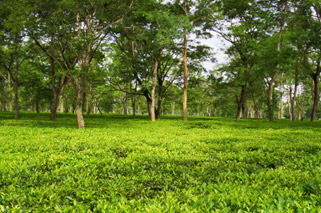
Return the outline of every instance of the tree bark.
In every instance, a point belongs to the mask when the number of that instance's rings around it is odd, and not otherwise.
[[[53,96],[52,98],[50,112],[51,112],[50,119],[50,120],[55,121],[56,119],[57,110],[59,103],[60,94],[63,92],[64,88],[67,83],[67,78],[65,77],[60,77],[59,81],[58,82],[58,88],[56,85],[56,71],[55,62],[54,58],[50,58],[51,64],[51,88]]]
[[[13,113],[11,112],[13,112],[12,99],[12,81],[10,73],[8,73],[8,91],[9,95],[8,93],[9,103],[8,102],[9,106],[9,112]]]
[[[18,83],[17,78],[14,82],[15,100],[14,98],[15,103],[14,101],[15,115],[15,119],[19,119],[20,117],[19,101],[18,85]]]
[[[290,93],[291,97],[290,102],[291,100],[291,107],[292,121],[295,121],[296,120],[295,105],[296,98],[298,85],[299,78],[298,73],[298,64],[296,67],[295,78],[295,80],[293,94]]]
[[[64,112],[64,108],[65,104],[64,105],[64,100],[60,95],[59,104],[60,113],[63,113]]]
[[[135,93],[137,92],[137,83],[135,86],[134,92],[132,92],[132,84],[130,84],[130,86],[132,94],[131,98],[132,106],[132,111],[133,109],[132,113],[134,120],[136,117],[136,97]]]
[[[175,115],[175,102],[173,103],[171,103],[171,115]]]
[[[126,92],[122,102],[123,104],[123,113],[124,115],[128,115],[128,110],[127,106],[128,98],[128,93]]]
[[[79,79],[80,81],[77,90],[77,95],[76,110],[78,126],[79,129],[84,129],[85,127],[85,122],[83,116],[83,104],[85,89],[85,78],[82,74]]]
[[[242,85],[240,97],[238,98],[237,99],[237,110],[236,119],[238,122],[241,118],[243,113],[242,114],[242,110],[243,110],[246,99],[247,87],[246,85]]]
[[[156,112],[156,119],[161,119],[162,111],[163,95],[163,80],[160,78],[158,78],[158,100]]]
[[[152,99],[150,107],[151,119],[152,122],[156,121],[156,115],[155,111],[156,101],[156,94],[157,78],[158,62],[156,59],[155,62],[153,74],[153,79],[151,95],[151,101]]]
[[[132,113],[134,120],[136,117],[136,100],[134,96],[132,98],[132,111],[133,109]]]
[[[313,93],[312,108],[311,117],[310,119],[312,122],[318,119],[317,115],[317,111],[318,105],[320,98],[320,92],[319,83],[320,73],[321,71],[320,62],[318,62],[317,67],[316,73],[311,74],[311,75],[313,82]]]
[[[6,104],[7,97],[6,92],[6,79],[4,79],[2,90],[2,111],[6,111],[7,110],[6,106],[7,102]]]
[[[292,87],[290,86],[288,86],[288,105],[289,115],[289,119],[292,120],[293,115],[292,114],[291,105],[292,91]]]
[[[284,115],[284,111],[283,100],[283,94],[284,90],[283,79],[284,77],[282,73],[281,77],[280,88],[280,92],[281,96],[280,94],[279,107],[279,119],[283,119]]]
[[[37,98],[35,105],[36,103],[36,112],[39,114],[40,113],[39,100]]]
[[[162,111],[162,100],[160,96],[158,99],[157,105],[156,116],[157,119],[161,119]]]
[[[89,55],[87,54],[86,53],[80,61],[79,70],[80,73],[78,78],[78,82],[76,83],[77,93],[76,110],[78,126],[79,129],[84,129],[85,127],[85,123],[83,115],[83,108],[85,95],[86,77],[87,72],[88,74],[89,68]]]
[[[268,103],[268,117],[270,122],[272,122],[274,119],[273,115],[274,113],[273,101],[274,85],[275,80],[276,76],[276,74],[274,74],[268,84],[269,88]]]
[[[19,93],[18,88],[19,84],[18,80],[19,82],[18,72],[19,74],[19,58],[16,52],[15,58],[15,62],[14,77],[14,83],[15,99],[15,119],[19,119],[20,117],[19,99]]]
[[[183,103],[183,119],[185,122],[188,118],[187,100],[188,90],[188,74],[187,57],[187,31],[188,30],[184,29],[183,41],[184,51],[183,61],[184,65],[184,86]],[[185,1],[185,7],[187,7],[187,1]]]
[[[51,115],[50,119],[53,121],[57,120],[56,119],[57,108],[59,103],[59,94],[60,96],[59,92],[55,91],[55,89],[53,89],[53,96],[51,106]]]
[[[147,111],[150,118],[151,116],[151,109],[150,111],[151,107],[151,104],[152,100],[149,93],[147,89],[146,88],[143,92],[144,95],[146,99],[147,109]]]

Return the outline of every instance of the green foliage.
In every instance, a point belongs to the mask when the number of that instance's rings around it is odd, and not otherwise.
[[[95,115],[85,117],[88,129],[81,131],[75,129],[72,115],[59,115],[56,122],[48,121],[48,114],[37,114],[23,113],[20,121],[12,121],[13,114],[0,113],[0,211],[9,212],[67,212],[71,211],[88,212],[204,212],[317,212],[321,210],[320,189],[321,185],[320,160],[320,123],[278,121],[271,123],[265,120],[243,120],[237,124],[232,119],[194,117],[188,122],[181,121],[179,117],[168,117],[156,123],[150,123],[146,117],[131,119],[117,115],[100,117]]]

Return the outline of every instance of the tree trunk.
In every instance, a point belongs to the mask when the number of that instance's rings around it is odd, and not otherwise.
[[[87,115],[91,115],[90,114],[92,110],[92,107],[90,103],[87,101]]]
[[[132,113],[134,120],[136,117],[136,99],[134,95],[132,97],[132,111],[133,109]]]
[[[147,109],[147,111],[150,118],[151,116],[151,109],[150,111],[151,107],[151,104],[152,100],[148,91],[148,90],[145,89],[143,93],[146,99]],[[143,114],[143,109],[142,112]]]
[[[311,120],[312,122],[318,119],[317,114],[317,110],[320,97],[319,78],[320,73],[321,71],[320,62],[318,62],[317,67],[317,72],[311,75],[313,82],[313,96],[312,105]]]
[[[160,97],[158,97],[158,101],[157,105],[156,116],[157,119],[161,119],[162,111],[162,98]]]
[[[85,124],[83,116],[83,105],[85,85],[85,78],[84,76],[80,76],[80,82],[77,89],[77,97],[76,110],[78,126],[79,129],[83,129],[85,128]]]
[[[18,86],[18,79],[15,79],[14,84],[15,98],[15,102],[14,106],[15,110],[15,119],[19,119],[20,117],[20,115],[19,110],[20,112],[19,105],[19,101]]]
[[[162,108],[163,94],[163,83],[162,79],[158,78],[158,100],[156,114],[156,119],[161,119],[162,112]]]
[[[237,108],[237,112],[236,119],[238,122],[241,118],[242,114],[242,106],[238,104]]]
[[[246,98],[247,87],[246,85],[242,85],[241,94],[240,93],[240,98],[237,98],[237,109],[236,120],[239,121],[241,119],[243,112],[245,102]]]
[[[132,111],[133,109],[132,113],[134,120],[136,117],[136,100],[134,96],[132,96]]]
[[[298,84],[299,79],[297,78],[299,77],[298,74],[298,64],[296,67],[295,80],[294,87],[293,96],[291,93],[291,107],[292,121],[295,121],[296,119],[295,105],[297,92]]]
[[[151,102],[152,102],[150,98],[146,98],[147,108],[147,112],[150,118],[151,118]],[[144,114],[142,111],[142,116]]]
[[[150,107],[151,119],[152,122],[156,121],[155,107],[156,105],[156,93],[155,95],[156,91],[157,77],[158,61],[156,60],[155,62],[153,74],[153,79],[151,95],[151,99],[152,99]]]
[[[64,107],[65,103],[64,105],[64,100],[61,96],[60,98],[59,105],[59,109],[60,113],[63,113],[64,111]]]
[[[18,83],[19,79],[18,75],[19,69],[19,59],[17,54],[16,53],[15,59],[16,67],[15,65],[14,74],[15,77],[14,82],[15,99],[15,119],[19,119],[20,117],[19,100],[19,95],[18,91],[19,81]]]
[[[103,114],[99,106],[97,106],[97,108],[101,116],[103,116]]]
[[[291,109],[292,121],[295,121],[296,119],[295,103],[296,97],[296,85],[295,88],[293,92],[293,96],[291,100]]]
[[[85,95],[86,77],[87,72],[88,74],[89,66],[89,60],[88,56],[84,56],[84,57],[81,61],[79,67],[79,71],[80,73],[76,87],[77,89],[77,93],[76,110],[78,126],[79,129],[84,129],[85,127],[85,123],[83,115],[83,108]]]
[[[279,119],[283,119],[284,117],[284,113],[283,98],[283,94],[284,90],[283,79],[284,77],[282,72],[280,86],[280,93],[279,108]]]
[[[59,103],[59,94],[60,96],[59,92],[55,91],[54,87],[53,90],[54,90],[53,93],[53,97],[51,105],[51,118],[49,118],[53,121],[57,120],[56,119],[57,108]]]
[[[6,111],[7,110],[6,107],[6,102],[7,98],[6,93],[6,80],[4,79],[2,91],[2,111]]]
[[[171,104],[171,115],[175,115],[175,102]]]
[[[8,93],[9,103],[8,102],[9,106],[9,112],[13,113],[11,112],[13,112],[12,99],[12,81],[11,76],[8,72],[8,91],[9,95]]]
[[[123,113],[124,115],[128,115],[128,110],[127,106],[128,96],[127,92],[126,92],[122,102],[123,104]]]
[[[245,109],[245,105],[243,102],[242,107],[242,118],[247,118],[246,115],[247,115]],[[212,116],[212,113],[211,114]]]
[[[292,96],[292,87],[290,86],[288,86],[288,105],[289,115],[289,119],[292,120],[293,118],[291,117],[293,117],[291,108],[293,107],[291,107],[292,103],[291,105],[292,100],[291,102]]]
[[[57,110],[59,103],[60,94],[63,92],[64,88],[67,83],[67,79],[65,78],[63,78],[59,79],[59,84],[57,88],[56,85],[56,71],[55,62],[53,58],[50,58],[51,64],[51,88],[53,96],[51,103],[50,113],[51,112],[50,120],[55,121],[56,119]]]
[[[188,118],[187,100],[188,90],[188,74],[187,57],[187,31],[188,30],[184,29],[184,36],[183,40],[184,52],[183,60],[184,66],[184,86],[183,103],[183,119],[185,122]],[[185,1],[185,7],[187,7],[187,1]]]
[[[268,104],[268,117],[270,122],[272,122],[274,120],[273,116],[274,112],[273,101],[274,85],[275,77],[276,79],[276,73],[271,79],[269,82],[268,87],[269,85],[269,89]]]
[[[39,101],[40,100],[36,99],[36,104],[35,102],[36,106],[36,112],[39,113],[40,113]]]
[[[50,58],[51,66],[51,88],[53,96],[51,104],[51,115],[50,120],[55,121],[56,118],[56,114],[59,101],[59,91],[56,90],[55,81],[55,74],[56,70],[55,66],[55,62],[53,58]]]
[[[70,108],[70,107],[66,100],[64,102],[64,113],[68,113]]]

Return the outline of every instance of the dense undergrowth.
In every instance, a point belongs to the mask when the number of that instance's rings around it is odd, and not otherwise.
[[[234,119],[195,117],[186,122],[181,121],[180,117],[167,117],[152,124],[146,117],[133,118],[113,115],[100,117],[95,115],[86,117],[87,130],[77,130],[74,115],[58,115],[56,123],[48,120],[49,114],[24,113],[19,121],[13,120],[13,115],[8,113],[0,113],[0,212],[68,212],[72,211],[79,212],[131,212],[135,211],[148,212],[237,212],[317,212],[321,210],[321,122],[291,122],[282,120],[270,123],[266,120],[244,120],[235,123]]]

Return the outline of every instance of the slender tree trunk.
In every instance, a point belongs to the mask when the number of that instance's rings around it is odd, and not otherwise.
[[[188,74],[187,57],[187,31],[188,30],[184,29],[184,36],[183,40],[184,52],[183,60],[184,66],[184,86],[183,103],[183,120],[185,120],[185,122],[188,118],[187,99],[188,91]],[[187,0],[185,3],[185,7],[187,7]]]
[[[60,113],[63,113],[64,112],[64,108],[65,104],[64,105],[64,100],[60,95],[59,106]]]
[[[16,67],[15,65],[14,74],[15,77],[14,82],[15,99],[15,119],[19,119],[20,117],[19,99],[19,92],[18,90],[19,84],[18,80],[19,82],[18,72],[19,74],[19,59],[17,54],[16,53],[15,59]]]
[[[320,98],[319,91],[320,91],[319,86],[319,76],[315,76],[313,79],[313,101],[311,117],[311,121],[314,121],[318,119],[317,115],[318,103]]]
[[[54,90],[53,92],[53,96],[51,106],[51,115],[50,119],[53,121],[57,120],[56,119],[57,108],[59,103],[59,92],[55,91],[55,89],[52,90]]]
[[[157,104],[156,117],[157,119],[161,119],[162,113],[162,98],[160,97],[159,96]]]
[[[128,115],[128,107],[127,109],[128,96],[127,92],[126,92],[122,102],[123,104],[123,113],[124,115]]]
[[[171,103],[171,115],[175,115],[175,102],[173,103]]]
[[[151,102],[152,102],[150,98],[146,98],[147,110],[147,112],[150,118],[151,118]]]
[[[156,91],[157,77],[158,61],[156,60],[155,62],[153,74],[153,79],[151,95],[151,99],[152,99],[150,107],[151,117],[151,121],[156,121],[155,109],[156,103],[156,93],[155,95]]]
[[[291,107],[292,121],[295,121],[296,120],[296,116],[295,107],[296,99],[298,84],[298,66],[297,64],[295,76],[295,81],[293,95],[293,97],[291,93]]]
[[[84,129],[85,127],[85,123],[83,115],[83,108],[85,95],[86,77],[87,72],[88,74],[89,66],[89,57],[87,54],[81,61],[79,67],[79,71],[80,73],[77,84],[77,95],[76,110],[78,126],[79,129]]]
[[[305,103],[304,96],[302,97],[301,98],[299,110],[298,119],[302,121],[304,120],[304,116],[305,106],[304,107]]]
[[[59,103],[60,94],[62,93],[67,82],[65,79],[59,81],[59,84],[57,89],[56,86],[56,71],[55,62],[53,58],[50,58],[51,64],[51,88],[53,96],[52,98],[50,112],[51,112],[50,119],[50,120],[55,121],[56,119],[57,110]]]
[[[89,100],[87,100],[87,115],[91,115],[90,114],[92,110],[92,106]]]
[[[85,122],[83,116],[83,104],[85,89],[85,78],[84,76],[80,76],[80,82],[77,89],[77,97],[76,110],[78,126],[79,129],[84,129],[85,127]]]
[[[320,64],[320,62],[318,62],[317,67],[317,71],[311,75],[313,82],[313,95],[312,104],[311,121],[314,121],[318,119],[317,113],[318,105],[320,98],[320,94],[319,81],[321,69]]]
[[[99,106],[97,106],[97,108],[101,116],[103,116],[103,114]]]
[[[36,106],[36,112],[39,114],[40,113],[39,100],[40,99],[36,99],[36,104],[35,102]]]
[[[130,83],[130,86],[132,94],[131,99],[132,105],[132,109],[133,111],[132,112],[134,120],[136,117],[136,96],[135,94],[137,90],[137,83],[135,86],[134,92],[132,92],[132,86]]]
[[[242,107],[242,118],[247,118],[246,115],[247,115],[245,109],[245,105],[243,102]],[[211,114],[212,116],[212,113]]]
[[[296,103],[295,105],[296,95],[296,85],[295,88],[293,92],[293,96],[291,100],[291,107],[292,121],[295,121],[296,119],[296,113],[295,109]]]
[[[162,112],[162,108],[163,92],[163,81],[160,79],[158,79],[158,100],[156,114],[156,119],[161,119]]]
[[[2,91],[2,111],[6,111],[7,110],[6,106],[7,102],[6,104],[7,99],[6,90],[6,80],[4,79]]]
[[[152,100],[148,91],[149,90],[144,90],[144,92],[143,92],[146,99],[147,109],[148,114],[151,119],[151,109],[150,111],[151,107]]]
[[[239,98],[237,98],[237,110],[236,119],[238,122],[241,118],[243,113],[242,113],[243,111],[246,98],[247,87],[246,85],[242,85],[241,93]]]
[[[269,82],[269,88],[268,105],[268,117],[270,122],[272,122],[274,120],[273,116],[274,112],[273,101],[274,85],[275,77],[276,79],[276,73],[271,79]]]
[[[283,79],[284,77],[282,72],[280,86],[280,93],[279,108],[279,119],[283,119],[284,115],[284,111],[283,100],[283,94],[284,90]]]
[[[68,113],[70,108],[69,103],[68,105],[66,98],[64,101],[64,113]]]
[[[15,119],[19,119],[20,117],[20,112],[19,114],[20,109],[19,108],[19,100],[18,85],[18,79],[15,79],[14,83],[15,99],[14,98],[15,102],[14,106],[15,110]]]
[[[13,113],[11,112],[13,112],[12,99],[12,81],[11,76],[8,72],[8,96],[9,102],[8,100],[9,108],[9,112]]]
[[[236,119],[238,122],[241,118],[242,114],[242,109],[241,105],[238,104],[237,108],[237,112]]]
[[[288,104],[289,116],[290,120],[294,119],[291,117],[293,117],[291,108],[293,107],[291,107],[292,103],[291,105],[292,100],[291,102],[292,96],[292,88],[289,84],[288,89]]]
[[[132,111],[133,109],[132,113],[134,120],[136,117],[136,100],[134,96],[132,98]]]

